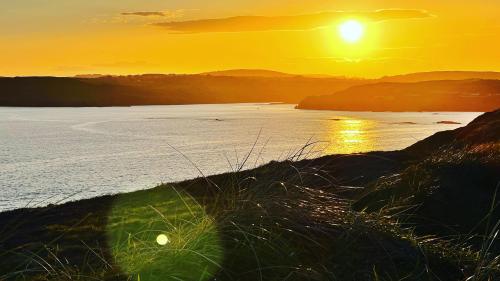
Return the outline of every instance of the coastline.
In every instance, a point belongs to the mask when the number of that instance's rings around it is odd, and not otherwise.
[[[258,271],[264,266],[292,266],[298,278],[306,278],[312,274],[308,267],[319,272],[322,267],[346,268],[335,273],[347,280],[373,275],[373,265],[382,273],[391,276],[417,274],[415,263],[430,269],[443,280],[457,280],[474,273],[477,263],[485,263],[473,253],[480,250],[483,240],[466,236],[467,228],[475,229],[473,233],[482,233],[488,225],[475,225],[489,213],[493,221],[500,217],[497,211],[492,212],[489,208],[498,180],[498,132],[500,111],[482,115],[467,126],[451,131],[440,132],[401,151],[328,156],[295,162],[272,162],[255,169],[212,176],[159,186],[153,189],[90,199],[36,209],[21,209],[0,213],[2,225],[2,253],[8,263],[0,267],[1,276],[11,277],[12,269],[23,265],[40,268],[34,261],[41,257],[65,259],[69,264],[86,266],[77,268],[80,275],[92,268],[105,279],[132,274],[134,266],[128,263],[126,257],[142,249],[116,248],[116,231],[127,227],[140,232],[158,212],[167,215],[172,211],[164,202],[173,200],[170,204],[188,207],[193,217],[188,220],[188,225],[196,225],[194,230],[187,226],[185,220],[175,216],[168,218],[179,229],[195,233],[196,249],[212,256],[217,265],[208,269],[211,276],[221,277],[231,275],[225,279],[258,278],[260,273],[269,279],[289,274],[283,270]],[[485,207],[474,210],[465,221],[460,207],[466,199],[472,205]],[[188,279],[199,272],[171,269],[175,277]],[[430,217],[426,220],[414,219],[417,214],[432,216],[441,221],[442,225],[429,224]],[[287,245],[289,251],[284,257],[281,251],[272,250],[278,244]],[[454,224],[455,242],[438,238],[451,235],[448,231]],[[458,184],[461,191],[449,198],[447,185],[456,189]],[[117,218],[126,214],[130,221],[119,227]],[[498,276],[497,266],[491,263],[487,274]],[[415,186],[409,180],[417,173],[422,181]],[[155,261],[138,271],[147,272],[157,265]],[[469,247],[466,251],[458,241],[467,237]],[[397,222],[403,219],[414,226],[410,229]],[[444,195],[450,201],[443,205],[439,197]],[[163,231],[171,237],[176,237],[168,227]],[[440,182],[441,189],[435,191],[435,179]],[[339,258],[338,251],[346,251],[350,253]],[[379,259],[380,255],[388,255],[393,260]],[[317,247],[328,250],[318,256]],[[355,271],[348,268],[353,262],[357,265]],[[416,204],[424,207],[417,209],[407,208]],[[147,212],[149,206],[155,206],[155,212]],[[489,250],[492,254],[500,252],[494,247]],[[305,268],[297,267],[299,263],[309,265]],[[46,274],[43,269],[34,274]],[[452,207],[454,212],[444,212]],[[200,231],[198,225],[205,225]]]

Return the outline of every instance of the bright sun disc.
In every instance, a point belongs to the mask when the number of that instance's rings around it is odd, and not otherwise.
[[[339,25],[339,33],[343,40],[349,43],[354,43],[360,40],[362,37],[364,33],[364,29],[363,25],[359,22],[355,20],[349,20]]]

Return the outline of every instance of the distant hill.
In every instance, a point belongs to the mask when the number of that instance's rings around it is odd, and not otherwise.
[[[106,76],[107,75],[97,74],[80,74],[78,75],[73,76],[76,78],[98,78]]]
[[[101,76],[90,79],[84,78],[32,77],[0,78],[0,106],[111,106],[187,104],[262,102],[274,102],[297,103],[309,95],[324,95],[364,83],[364,80],[335,78],[313,78],[297,76],[289,77],[248,77],[201,75],[158,75],[113,76]]]
[[[155,74],[120,76],[93,74],[80,75],[76,77],[0,77],[0,106],[114,106],[213,103],[269,102],[300,103],[298,108],[309,109],[364,110],[374,111],[433,110],[487,111],[499,107],[497,83],[500,79],[500,72],[480,72],[458,71],[417,73],[373,79],[362,79],[317,75],[295,75],[275,71],[254,69],[237,69],[190,75],[172,75]],[[465,80],[461,78],[473,78],[476,80]],[[488,78],[488,80],[480,80],[474,78]],[[497,82],[491,78],[498,78]]]
[[[447,80],[485,79],[490,80],[495,80],[500,79],[500,72],[486,71],[433,71],[431,72],[421,72],[390,76],[385,76],[378,79],[366,79],[366,81],[381,82],[417,82],[424,81]],[[230,70],[217,71],[201,73],[201,75],[223,76],[244,77],[295,77],[300,76],[312,78],[347,78],[343,77],[324,74],[304,74],[300,75],[262,69],[232,69]]]
[[[380,78],[378,82],[417,82],[422,81],[445,80],[455,80],[478,79],[500,79],[500,72],[462,71],[435,71],[433,72],[424,72],[414,73],[392,76],[388,76]]]
[[[276,71],[260,69],[232,69],[234,70],[229,70],[217,71],[201,73],[201,75],[221,76],[244,77],[292,77],[297,76],[299,75],[295,75]]]
[[[299,103],[298,108],[306,109],[362,111],[481,111],[489,111],[500,108],[500,80],[448,80],[446,81],[429,81],[409,83],[384,82],[354,86],[348,89],[339,91],[330,95],[308,97]]]

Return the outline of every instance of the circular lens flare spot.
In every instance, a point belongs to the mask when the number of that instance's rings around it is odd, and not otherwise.
[[[206,281],[211,280],[221,268],[223,253],[223,249],[216,223],[214,218],[205,212],[205,206],[198,203],[187,191],[170,186],[162,186],[148,191],[125,194],[116,197],[107,218],[106,232],[107,240],[114,263],[121,274],[131,281],[164,281],[175,275],[176,280],[193,280]]]
[[[355,20],[349,20],[339,25],[339,33],[342,39],[347,42],[349,43],[353,43],[357,42],[363,37],[364,33],[364,29],[363,25],[359,22]]]
[[[163,246],[169,243],[170,241],[168,237],[164,234],[161,234],[157,236],[156,241],[158,244]]]

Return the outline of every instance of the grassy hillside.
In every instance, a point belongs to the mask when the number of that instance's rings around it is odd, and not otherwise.
[[[385,82],[355,86],[330,95],[320,96],[310,96],[299,103],[298,108],[305,109],[339,110],[360,111],[491,111],[500,107],[500,80],[446,80],[444,81],[427,81],[411,83],[405,83]]]
[[[500,110],[482,116],[464,128],[437,134],[402,151],[328,156],[316,159],[300,160],[302,150],[285,162],[273,162],[255,169],[242,171],[242,162],[230,173],[163,185],[149,190],[91,199],[34,209],[23,209],[0,213],[0,280],[304,280],[497,280],[500,276],[498,237],[500,215],[497,208],[496,186],[500,180],[499,166]]]
[[[484,238],[484,234],[489,232],[494,225],[500,222],[500,209],[497,208],[500,200],[497,194],[500,188],[500,110],[482,115],[467,126],[456,130],[438,133],[407,148],[405,152],[422,159],[412,163],[400,172],[383,178],[369,186],[359,195],[359,199],[354,204],[355,209],[361,210],[382,212],[388,214],[395,214],[409,224],[413,224],[419,232],[444,236],[468,236],[463,238],[472,239],[466,234],[473,234]]]

